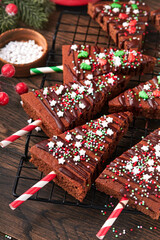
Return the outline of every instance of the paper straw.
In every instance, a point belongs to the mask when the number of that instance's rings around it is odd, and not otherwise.
[[[98,237],[96,238],[103,239],[110,228],[116,220],[120,214],[124,207],[125,207],[129,200],[128,198],[123,197],[117,205],[111,214],[103,225],[99,231],[96,236]]]
[[[0,142],[0,146],[4,148],[5,147],[19,138],[24,135],[31,131],[42,123],[43,122],[39,119],[37,120],[36,120],[20,130],[8,137],[4,140]]]
[[[12,210],[14,210],[20,205],[28,199],[35,193],[45,186],[48,183],[53,179],[56,177],[56,173],[53,171],[50,172],[50,173],[38,182],[35,184],[29,189],[25,192],[19,197],[11,203],[9,205]]]
[[[54,66],[46,67],[32,68],[30,69],[30,73],[31,75],[42,74],[56,72],[63,72],[63,66],[62,65],[60,66]]]

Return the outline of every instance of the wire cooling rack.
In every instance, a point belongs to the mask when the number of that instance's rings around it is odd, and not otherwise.
[[[52,47],[49,53],[46,65],[49,66],[62,65],[62,60],[61,45],[58,43],[67,44],[96,44],[100,46],[115,47],[113,42],[104,32],[95,21],[92,20],[86,13],[86,11],[81,12],[73,11],[63,11],[59,17],[53,39]],[[57,204],[61,204],[105,210],[112,210],[116,200],[96,190],[96,189],[93,183],[92,187],[82,204],[69,195],[62,189],[52,182],[50,182],[46,187],[42,189],[30,199],[33,200]],[[30,139],[34,139],[34,142],[38,142],[42,140],[42,138],[47,138],[43,133],[37,134],[28,133],[25,146],[24,154],[21,158],[19,163],[14,185],[13,188],[13,194],[16,198],[23,193],[18,190],[23,186],[24,182],[27,183],[28,188],[41,179],[44,176],[28,161],[30,157],[28,152]],[[145,136],[155,129],[159,127],[159,121],[141,118],[135,118],[131,124],[127,133],[120,142],[110,160],[112,160],[117,156],[121,154],[135,144],[140,141],[142,136]],[[154,27],[148,27],[148,33],[145,38],[143,49],[144,52],[157,58],[157,65],[153,73],[149,73],[144,75],[140,75],[130,81],[129,87],[131,88],[139,84],[140,81],[147,81],[160,72],[160,68],[158,65],[158,57],[160,50],[160,37],[158,32],[151,29]],[[51,86],[57,83],[62,83],[63,78],[62,73],[55,73],[53,74],[47,74],[43,75],[40,87],[41,88],[45,86]],[[123,211],[131,212],[141,214],[137,211],[128,208]],[[106,110],[104,109],[101,114],[107,114]]]

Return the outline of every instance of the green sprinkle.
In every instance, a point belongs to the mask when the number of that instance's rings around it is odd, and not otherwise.
[[[83,62],[83,64],[82,62],[80,66],[81,68],[82,69],[87,70],[91,70],[91,66]]]
[[[120,57],[121,57],[125,54],[123,50],[118,50],[120,51],[116,51],[114,55]]]
[[[133,4],[130,6],[134,9],[138,9],[138,8],[137,4]]]
[[[160,76],[157,76],[158,82],[159,85],[160,83]]]
[[[139,97],[143,98],[144,99],[148,99],[149,98],[146,92],[144,91],[140,91],[139,93]]]
[[[88,53],[87,51],[82,51],[78,54],[78,58],[87,58],[89,54]]]
[[[116,4],[115,2],[111,4],[111,7],[114,8],[121,8],[121,5],[117,3]]]

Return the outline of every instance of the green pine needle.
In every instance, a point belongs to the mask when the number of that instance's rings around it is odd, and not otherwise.
[[[45,24],[48,20],[48,18],[50,14],[53,10],[54,8],[54,4],[49,0],[2,0],[2,5],[4,5],[0,7],[0,32],[3,32],[9,29],[14,29],[12,28],[18,27],[18,20],[22,21],[23,22],[27,25],[36,29],[40,29],[44,27]],[[15,16],[9,16],[5,11],[5,5],[9,4],[10,3],[14,3],[18,8],[18,14]]]

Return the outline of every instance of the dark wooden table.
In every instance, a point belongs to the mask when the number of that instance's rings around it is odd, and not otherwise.
[[[20,158],[24,153],[24,148],[26,137],[23,137],[18,140],[6,148],[0,150],[0,232],[0,240],[8,239],[2,235],[7,234],[16,239],[21,240],[72,240],[89,240],[96,239],[96,233],[107,218],[110,213],[108,210],[104,216],[100,210],[90,209],[64,205],[60,204],[59,205],[29,200],[13,211],[8,206],[14,199],[12,194],[12,190]],[[16,85],[19,81],[23,81],[27,83],[30,89],[39,87],[42,78],[40,75],[35,77],[7,80],[7,85],[3,84],[2,85],[3,90],[9,94],[10,100],[9,104],[4,107],[0,107],[0,141],[11,134],[25,126],[28,118],[20,104],[20,97],[16,94],[12,85]],[[124,213],[122,213],[114,225],[114,227],[117,232],[113,232],[113,227],[108,233],[105,239],[115,239],[117,234],[119,239],[157,240],[160,239],[160,221],[153,220],[149,217],[142,214]],[[58,7],[52,15],[48,24],[44,30],[40,31],[46,38],[51,49],[52,40],[58,18],[60,13],[63,9],[63,7]],[[32,184],[28,185],[27,181],[23,181],[18,192],[22,193],[29,188]],[[63,32],[58,41],[58,47],[67,42],[68,36],[64,37]],[[157,9],[160,5],[156,0],[152,1],[147,1],[153,9]],[[29,145],[31,146],[39,140],[32,138]],[[65,20],[70,22],[74,21],[74,16],[69,15],[69,19]],[[29,171],[26,168],[26,176],[30,175]],[[5,83],[5,78],[0,80]]]

